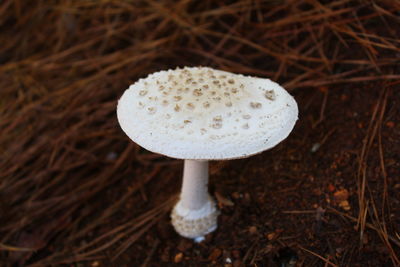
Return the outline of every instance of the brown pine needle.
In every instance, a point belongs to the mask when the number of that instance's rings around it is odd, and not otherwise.
[[[303,250],[315,256],[325,262],[325,264],[326,264],[333,267],[339,267],[339,266],[329,261],[329,260],[318,254],[299,245],[298,247]]]

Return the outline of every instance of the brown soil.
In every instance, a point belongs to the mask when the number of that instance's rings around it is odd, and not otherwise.
[[[227,266],[400,266],[400,95],[399,54],[400,6],[397,1],[246,1],[160,1],[34,1],[9,0],[0,3],[0,266],[92,266]],[[275,148],[250,158],[211,163],[210,191],[217,200],[221,211],[218,228],[199,244],[178,236],[170,225],[169,213],[180,189],[183,162],[147,152],[131,142],[118,126],[115,111],[117,100],[128,85],[152,72],[184,65],[204,65],[239,73],[270,77],[288,89],[298,102],[300,118],[290,136]]]
[[[332,266],[391,266],[390,253],[383,244],[379,232],[372,226],[366,227],[362,241],[357,227],[358,189],[357,172],[364,138],[370,134],[368,129],[375,107],[385,99],[390,98],[379,134],[384,155],[388,191],[387,200],[390,205],[387,216],[393,230],[398,228],[400,223],[399,194],[399,160],[400,110],[397,104],[400,100],[400,94],[390,90],[386,93],[379,83],[348,88],[334,87],[322,90],[301,90],[293,93],[300,106],[300,119],[290,137],[276,148],[251,158],[224,162],[214,162],[211,166],[211,190],[217,198],[222,211],[218,230],[208,236],[205,242],[196,244],[175,234],[169,222],[168,214],[164,215],[157,224],[148,231],[145,236],[134,245],[116,261],[115,266],[137,266],[146,261],[151,261],[150,266],[164,266],[176,263],[185,266],[223,265],[231,262],[235,266],[279,266],[291,256],[299,266],[324,266],[329,261]],[[368,160],[369,179],[367,196],[379,211],[382,207],[384,180],[379,163],[379,143],[373,143]],[[175,166],[168,166],[166,171],[175,174],[168,177],[158,175],[145,188],[146,198],[155,197],[160,201],[168,199],[173,192],[179,191],[181,164]],[[326,100],[325,108],[320,107],[325,96]],[[395,253],[400,253],[398,247],[394,246]],[[131,207],[137,202],[131,200]],[[374,214],[368,214],[373,221]],[[346,200],[348,205],[340,204]],[[106,261],[105,266],[113,264]],[[169,181],[157,181],[165,178]]]

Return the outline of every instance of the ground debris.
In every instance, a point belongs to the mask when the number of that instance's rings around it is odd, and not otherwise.
[[[185,251],[192,248],[193,246],[193,241],[188,239],[183,238],[179,243],[177,247],[178,250],[182,252],[186,252]]]
[[[250,226],[248,230],[249,232],[249,234],[254,235],[258,233],[258,230],[256,226]]]
[[[217,200],[219,208],[221,209],[225,206],[230,207],[234,206],[234,203],[229,199],[225,197],[220,193],[219,192],[215,192],[215,196]]]
[[[266,234],[267,239],[271,241],[272,240],[276,239],[277,235],[277,233],[273,232]]]
[[[176,254],[174,258],[174,262],[176,263],[180,263],[183,259],[184,254],[181,252],[180,252]]]
[[[351,209],[350,205],[348,201],[349,195],[349,193],[347,189],[343,189],[336,191],[334,194],[334,200],[337,205],[343,209],[347,211]]]
[[[208,258],[211,261],[215,261],[221,256],[222,252],[222,250],[218,248],[215,248],[215,250],[214,248]]]

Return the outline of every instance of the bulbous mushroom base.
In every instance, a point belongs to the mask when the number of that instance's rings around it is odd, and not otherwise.
[[[204,235],[205,235],[213,231],[217,228],[217,219],[219,212],[213,199],[210,196],[208,202],[199,209],[193,210],[183,207],[182,202],[178,200],[178,202],[173,209],[171,214],[172,224],[177,232],[183,237],[195,239],[195,241],[200,242],[204,239]]]

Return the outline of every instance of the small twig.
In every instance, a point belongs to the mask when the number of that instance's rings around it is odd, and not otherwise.
[[[31,248],[17,247],[8,245],[1,243],[0,244],[0,250],[12,251],[12,252],[29,251],[33,251],[37,250],[35,248]]]
[[[143,227],[142,229],[135,233],[118,248],[115,253],[111,260],[114,261],[125,251],[137,240],[146,232],[156,223],[163,217],[165,213],[163,213],[161,214],[155,218],[150,222]]]
[[[146,267],[148,264],[151,258],[155,252],[157,248],[160,243],[160,240],[157,239],[153,244],[153,245],[145,260],[141,266],[142,267]]]
[[[374,140],[377,133],[378,127],[381,124],[379,120],[376,119],[379,111],[382,107],[382,102],[386,92],[382,92],[376,104],[371,117],[367,132],[363,140],[363,142],[359,157],[359,164],[357,173],[358,183],[358,192],[359,212],[357,224],[357,229],[359,229],[360,235],[360,243],[362,243],[368,210],[368,205],[369,201],[365,199],[365,193],[367,185],[367,159]]]
[[[316,210],[294,210],[292,211],[281,211],[281,213],[288,214],[313,214],[319,212]]]
[[[341,212],[331,207],[329,207],[327,208],[337,214],[347,218],[354,222],[356,222],[359,220],[347,214]],[[389,239],[395,244],[399,247],[400,247],[400,240],[398,240],[390,235],[388,235],[388,239]],[[369,223],[366,223],[365,226],[369,228],[378,232],[379,232],[379,229],[373,225]]]
[[[319,117],[317,121],[312,124],[312,128],[314,128],[318,125],[324,120],[325,116],[325,110],[328,97],[329,93],[329,90],[326,88],[324,88],[323,93],[324,94],[321,106]]]
[[[333,263],[327,259],[318,254],[303,247],[299,245],[298,247],[303,250],[317,257],[325,262],[326,266],[329,265],[335,267],[339,267],[339,266]]]
[[[249,258],[250,254],[252,251],[256,246],[259,240],[257,239],[256,239],[249,248],[244,256],[242,261],[243,261],[244,264],[248,258]]]

